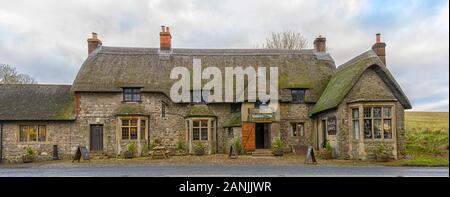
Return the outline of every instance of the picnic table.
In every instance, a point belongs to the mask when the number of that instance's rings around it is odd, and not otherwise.
[[[153,148],[150,154],[151,154],[151,158],[153,159],[158,158],[163,158],[165,159],[169,158],[169,151],[163,146],[157,146]]]

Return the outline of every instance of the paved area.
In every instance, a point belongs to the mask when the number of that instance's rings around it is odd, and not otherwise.
[[[205,165],[198,165],[194,166],[190,165],[185,166],[181,165],[163,166],[158,165],[156,166],[116,166],[88,167],[84,166],[78,167],[39,168],[20,168],[14,167],[2,168],[0,165],[0,177],[37,177],[72,176],[105,177],[116,176],[143,177],[186,176],[190,177],[201,176],[250,176],[275,177],[279,176],[294,177],[298,177],[319,176],[323,177],[346,176],[385,176],[389,177],[406,176],[438,176],[449,177],[449,167],[439,168],[407,167],[364,166],[311,166],[307,165],[293,166],[265,166],[261,165],[245,166]]]

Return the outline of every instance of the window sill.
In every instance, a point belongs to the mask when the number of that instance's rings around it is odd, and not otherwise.
[[[36,144],[37,145],[46,144],[50,143],[47,141],[43,141],[45,142],[16,142],[19,144],[24,144],[31,145]]]
[[[122,101],[122,103],[133,103],[140,104],[143,102],[141,101]]]
[[[136,139],[121,139],[121,141],[128,142],[134,142],[146,140],[148,139],[140,139],[142,140]]]
[[[365,141],[371,142],[375,142],[373,141],[378,142],[384,141],[389,142],[393,142],[396,140],[392,139],[365,139],[362,141],[367,142]]]
[[[198,142],[209,142],[209,140],[194,140],[194,139],[191,141]]]

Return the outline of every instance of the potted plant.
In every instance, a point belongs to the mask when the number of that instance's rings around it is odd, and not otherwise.
[[[33,162],[34,158],[34,152],[32,148],[31,147],[27,147],[25,153],[22,158],[23,159],[23,163],[29,163]]]
[[[275,156],[283,156],[284,152],[283,150],[284,146],[284,144],[281,139],[282,138],[278,137],[274,139],[272,146],[272,152],[274,155]]]
[[[332,148],[330,143],[329,142],[328,140],[325,145],[325,148],[322,150],[321,150],[319,154],[320,158],[328,160],[328,159],[332,159]]]
[[[375,153],[375,157],[377,161],[381,162],[385,162],[389,161],[390,157],[388,152],[389,152],[383,143],[382,143],[378,145],[376,150]]]
[[[193,145],[195,145],[194,148],[194,154],[198,156],[204,155],[205,153],[205,148],[203,143],[201,142],[197,142]]]
[[[132,144],[128,144],[127,149],[128,150],[124,151],[124,158],[126,159],[133,158],[135,156],[136,148],[136,144],[134,143],[130,143]]]

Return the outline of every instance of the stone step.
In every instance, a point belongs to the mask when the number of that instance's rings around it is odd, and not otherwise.
[[[272,150],[268,149],[255,149],[257,150],[253,151],[251,155],[254,156],[273,156]]]

